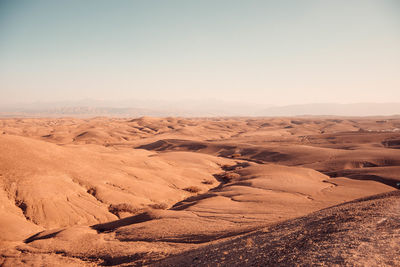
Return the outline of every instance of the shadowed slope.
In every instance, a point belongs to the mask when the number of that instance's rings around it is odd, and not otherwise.
[[[277,224],[264,230],[245,235],[233,240],[199,249],[159,262],[155,266],[208,266],[218,262],[220,266],[289,266],[332,265],[369,266],[387,265],[394,266],[400,264],[400,210],[400,191],[387,193],[350,202],[313,213],[307,216]]]

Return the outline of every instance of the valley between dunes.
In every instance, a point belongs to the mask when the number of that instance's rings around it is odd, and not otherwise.
[[[160,118],[143,117],[134,119],[101,117],[88,119],[65,118],[17,119],[0,119],[0,266],[94,266],[103,265],[140,266],[144,265],[167,266],[242,266],[330,265],[390,266],[400,265],[400,196],[397,190],[400,185],[400,117],[368,117],[360,118],[338,117],[254,118]]]

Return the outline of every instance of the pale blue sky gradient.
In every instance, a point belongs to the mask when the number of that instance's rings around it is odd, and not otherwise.
[[[28,1],[0,0],[0,102],[77,100],[87,98],[107,100],[138,99],[215,99],[283,105],[324,102],[352,103],[357,102],[400,102],[400,1],[394,0],[285,0],[267,1],[215,0],[103,1],[99,0],[71,1]]]

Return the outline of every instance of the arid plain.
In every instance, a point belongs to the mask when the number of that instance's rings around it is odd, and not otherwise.
[[[215,266],[247,265],[252,266],[330,265],[389,266],[400,265],[400,195],[397,189],[400,185],[400,117],[363,117],[229,118],[160,118],[143,117],[131,119],[121,118],[0,119],[0,262],[1,266],[94,266],[98,265]]]

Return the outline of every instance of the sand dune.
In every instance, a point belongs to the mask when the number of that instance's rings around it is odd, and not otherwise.
[[[335,118],[331,117],[265,118],[157,118],[145,117],[130,119],[100,117],[91,119],[0,119],[0,212],[0,264],[5,266],[28,265],[90,266],[97,265],[138,265],[154,263],[165,265],[183,264],[187,265],[210,264],[207,258],[220,260],[224,265],[234,265],[253,263],[288,264],[335,263],[334,258],[320,258],[311,247],[300,257],[298,243],[290,243],[297,232],[306,231],[303,239],[331,249],[314,238],[313,231],[319,231],[323,222],[337,223],[341,238],[337,242],[338,247],[353,234],[360,235],[354,224],[347,225],[347,218],[358,215],[360,225],[369,218],[365,212],[357,210],[358,205],[376,214],[375,203],[395,209],[388,202],[398,201],[395,193],[327,209],[333,206],[360,198],[392,191],[399,185],[400,151],[398,147],[400,118]],[[364,242],[366,247],[352,247],[354,255],[365,261],[361,254],[364,249],[375,255],[369,265],[399,263],[399,259],[392,257],[392,262],[381,260],[379,255],[389,255],[372,248],[378,237]],[[236,255],[224,254],[225,250],[235,249],[244,242],[250,242]],[[351,264],[355,262],[349,254],[337,259],[337,263]],[[216,248],[215,254],[204,254],[204,247],[211,246]],[[280,236],[286,237],[279,241],[289,254],[275,245]],[[346,234],[339,230],[350,225],[353,230]],[[254,244],[261,244],[266,243],[269,253]],[[290,259],[281,255],[292,255]],[[222,260],[220,253],[227,256]]]

